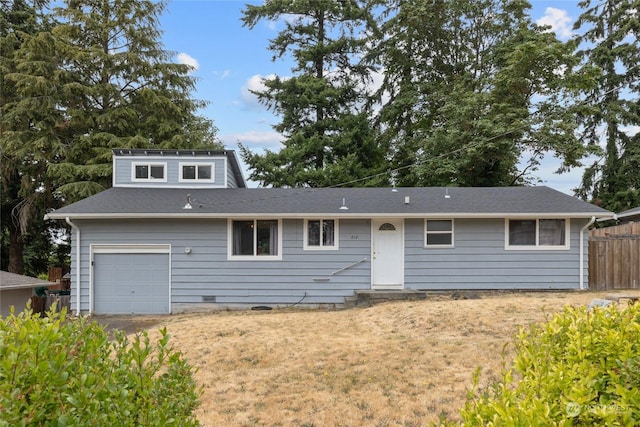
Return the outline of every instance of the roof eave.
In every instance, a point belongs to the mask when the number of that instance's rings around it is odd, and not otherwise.
[[[24,284],[8,285],[4,285],[0,286],[0,291],[10,290],[27,289],[31,289],[39,287],[43,287],[52,285],[56,285],[52,281],[49,285],[45,284]]]
[[[633,213],[623,214],[619,214],[615,217],[618,219],[624,219],[633,218],[637,217],[640,218],[640,212],[637,212]]]
[[[274,218],[289,218],[293,219],[317,217],[358,218],[468,218],[486,219],[507,218],[590,218],[595,217],[600,220],[614,219],[614,215],[608,214],[603,215],[590,212],[560,212],[498,213],[435,213],[431,212],[403,213],[329,212],[318,212],[272,213],[250,212],[202,213],[188,211],[177,213],[58,213],[52,212],[47,215],[46,219],[63,220],[67,218],[74,219],[183,219],[187,218],[200,219],[218,219],[247,217]]]

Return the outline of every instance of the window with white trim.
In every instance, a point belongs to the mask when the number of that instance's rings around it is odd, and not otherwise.
[[[334,219],[306,219],[304,222],[304,250],[334,250],[338,249],[338,221]]]
[[[150,180],[166,181],[166,163],[141,163],[137,162],[132,164],[132,177],[134,181],[152,181]]]
[[[506,226],[506,247],[509,249],[529,249],[533,248],[556,249],[569,249],[568,234],[569,221],[565,219],[508,219]]]
[[[281,250],[282,242],[280,230],[281,226],[280,220],[266,220],[251,219],[247,220],[229,220],[229,254],[230,258],[236,258],[240,259],[247,258],[281,259]]]
[[[429,219],[425,221],[425,247],[454,247],[454,227],[453,220],[449,219]]]
[[[201,163],[196,163],[192,164],[180,163],[180,182],[196,182],[200,181],[213,182],[214,180],[214,164],[209,163],[205,164]]]

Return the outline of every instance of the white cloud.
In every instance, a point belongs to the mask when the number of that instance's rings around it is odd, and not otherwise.
[[[564,64],[562,64],[557,68],[553,70],[553,72],[556,76],[560,77],[564,77],[566,75],[568,67]]]
[[[536,185],[545,185],[569,195],[573,196],[575,194],[575,190],[581,186],[583,173],[585,168],[581,167],[572,168],[571,171],[560,174],[555,173],[552,166],[551,168],[541,168],[539,172],[549,172],[545,175],[540,175],[546,177],[542,182]]]
[[[381,69],[376,71],[372,72],[370,76],[372,80],[369,82],[367,87],[363,87],[362,90],[368,92],[366,93],[372,94],[379,90],[383,83],[385,75],[385,69]],[[389,101],[390,97],[389,92],[385,91],[382,95],[381,101],[376,105],[374,105],[374,109],[377,113],[383,105],[384,105]]]
[[[627,136],[632,137],[639,133],[640,131],[640,126],[633,125],[631,126],[623,126],[621,129]]]
[[[568,171],[561,173],[557,173],[562,163],[560,159],[552,155],[548,155],[540,159],[540,163],[534,169],[529,171],[532,184],[538,186],[547,186],[572,196],[574,195],[574,190],[580,186],[585,167],[575,167]],[[530,151],[525,151],[522,156],[518,166],[520,170],[526,167],[531,153]],[[584,164],[591,164],[593,159],[584,159]]]
[[[181,64],[190,65],[196,72],[199,68],[199,62],[194,58],[186,53],[182,52],[177,54],[177,62]]]
[[[547,7],[545,11],[545,15],[536,21],[537,24],[541,26],[551,26],[551,31],[555,32],[560,39],[569,39],[572,35],[572,30],[573,18],[569,16],[566,10],[551,7]]]
[[[275,131],[261,131],[254,130],[245,132],[232,134],[228,134],[219,136],[226,148],[236,150],[240,159],[240,165],[248,187],[258,187],[260,183],[248,180],[250,172],[244,162],[240,157],[238,144],[240,143],[254,153],[261,153],[266,149],[277,152],[282,148],[282,144],[283,136]]]
[[[252,130],[244,132],[219,136],[226,147],[236,147],[240,143],[254,152],[260,152],[265,149],[275,150],[276,151],[283,147],[281,141],[284,139],[282,135],[274,131],[263,131]]]
[[[260,111],[266,109],[263,105],[258,102],[258,97],[250,91],[262,91],[266,89],[266,87],[263,82],[265,78],[266,79],[274,78],[276,76],[273,74],[266,76],[264,76],[257,74],[250,77],[241,88],[241,99],[242,103],[247,109],[252,110],[258,110]]]
[[[277,32],[279,28],[289,25],[294,24],[302,20],[306,22],[310,20],[303,15],[291,13],[286,13],[281,15],[276,19],[271,19],[264,21],[261,25],[269,31]]]
[[[226,78],[230,76],[231,75],[231,71],[227,69],[226,69],[222,71],[215,70],[213,71],[213,75],[218,76],[221,80]]]

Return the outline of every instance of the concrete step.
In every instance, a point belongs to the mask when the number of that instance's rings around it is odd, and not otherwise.
[[[427,293],[423,291],[413,290],[368,290],[364,291],[355,291],[354,296],[345,297],[344,308],[364,307],[379,303],[391,301],[412,300],[410,301],[421,300],[425,300],[427,297]]]
[[[355,296],[349,296],[344,298],[344,301],[343,308],[348,309],[354,308],[358,306],[358,298]]]

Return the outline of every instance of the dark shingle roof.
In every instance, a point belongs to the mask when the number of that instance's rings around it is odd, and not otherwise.
[[[620,219],[629,220],[636,219],[636,217],[640,217],[640,207],[636,207],[628,210],[626,210],[617,214],[617,217]]]
[[[4,271],[0,271],[0,290],[7,289],[11,289],[30,288],[53,285],[53,283],[36,278],[17,274]]]
[[[48,216],[55,219],[89,217],[145,217],[202,216],[221,217],[233,215],[253,214],[288,217],[317,215],[348,216],[457,216],[489,216],[539,214],[569,215],[576,217],[601,217],[612,216],[610,212],[576,198],[544,186],[540,187],[483,187],[469,188],[449,187],[398,188],[396,192],[389,188],[331,188],[315,189],[305,188],[283,189],[261,188],[215,189],[113,188],[53,212]],[[192,209],[184,209],[188,196],[191,201]],[[344,201],[349,210],[340,209]]]

